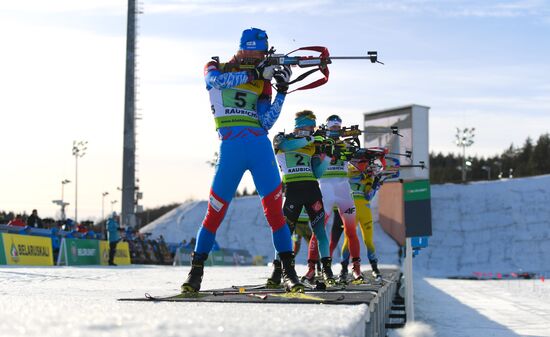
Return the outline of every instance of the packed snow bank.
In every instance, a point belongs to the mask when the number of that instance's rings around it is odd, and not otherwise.
[[[455,275],[467,275],[477,272],[507,273],[512,272],[525,271],[541,273],[550,271],[550,181],[550,175],[497,181],[472,183],[467,185],[450,184],[432,185],[432,205],[433,235],[430,239],[428,249],[423,250],[415,261],[415,267],[426,274],[442,276]]]

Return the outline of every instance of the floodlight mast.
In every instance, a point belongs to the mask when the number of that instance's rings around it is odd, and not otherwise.
[[[125,97],[124,114],[123,153],[123,161],[121,207],[121,227],[136,227],[136,221],[135,213],[136,207],[136,180],[135,173],[136,132],[136,115],[135,111],[136,91],[135,81],[136,81],[135,71],[136,31],[136,22],[137,14],[141,13],[136,6],[136,0],[128,0],[127,25],[126,62]]]
[[[474,142],[473,137],[474,139],[475,133],[474,135],[475,127],[461,129],[457,127],[457,132],[455,136],[456,138],[455,142],[457,146],[462,148],[462,183],[466,182],[466,165],[467,167],[466,160],[465,151],[467,147],[471,146]]]

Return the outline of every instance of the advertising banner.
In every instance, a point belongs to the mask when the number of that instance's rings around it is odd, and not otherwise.
[[[6,259],[4,250],[2,234],[0,234],[0,265],[6,265]]]
[[[406,229],[406,237],[426,237],[432,235],[431,202],[430,181],[428,180],[417,180],[415,181],[405,182],[403,185],[404,199],[405,205],[404,210]]]
[[[130,265],[131,263],[130,255],[129,246],[127,242],[120,241],[117,245],[115,254],[114,263],[118,265]],[[101,265],[108,265],[109,251],[109,242],[103,240],[99,242],[100,260]]]
[[[70,239],[64,238],[61,244],[58,258],[57,265],[65,264],[66,265],[99,265],[100,263],[99,240]]]
[[[207,260],[205,261],[205,265],[218,266],[255,265],[255,259],[247,250],[239,249],[222,248],[222,249],[217,250],[210,253]],[[173,264],[174,266],[181,265],[190,265],[191,263],[192,249],[181,247],[177,249]],[[263,265],[262,257],[260,255],[260,265]]]
[[[10,265],[25,265],[48,266],[53,266],[53,253],[51,239],[44,237],[2,233],[3,244],[3,248],[7,264]]]

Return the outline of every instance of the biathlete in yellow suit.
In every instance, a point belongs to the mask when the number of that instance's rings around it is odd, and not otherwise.
[[[356,218],[360,228],[364,243],[367,248],[367,254],[372,270],[372,275],[376,281],[381,281],[381,274],[378,267],[378,260],[373,239],[373,220],[370,206],[370,202],[374,197],[377,191],[386,179],[390,179],[399,177],[399,160],[395,158],[385,157],[384,160],[376,160],[374,167],[370,167],[369,160],[357,154],[349,161],[348,172],[349,182],[356,209]],[[347,267],[349,263],[348,239],[345,235],[344,243],[342,249],[342,268],[339,277],[339,282],[346,283],[348,272]],[[339,217],[335,216],[331,234],[331,251],[335,248],[340,238],[343,231],[343,225]]]
[[[372,269],[372,275],[378,281],[382,278],[378,266],[378,259],[376,254],[376,250],[373,239],[373,219],[370,204],[376,190],[373,187],[374,180],[372,176],[366,173],[367,161],[356,161],[352,159],[348,167],[348,175],[353,198],[356,209],[356,218],[360,228],[363,240],[367,249],[367,256]],[[345,235],[342,251],[342,272],[346,269],[349,262],[348,243],[348,239]],[[340,277],[348,277],[341,272]]]

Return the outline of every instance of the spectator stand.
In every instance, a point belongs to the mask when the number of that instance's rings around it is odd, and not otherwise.
[[[169,265],[173,264],[174,258],[174,254],[172,254],[162,236],[157,239],[150,239],[150,234],[142,234],[132,230],[130,233],[126,233],[126,240],[128,241],[130,248],[130,254],[133,264],[156,264]]]

